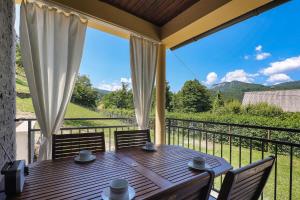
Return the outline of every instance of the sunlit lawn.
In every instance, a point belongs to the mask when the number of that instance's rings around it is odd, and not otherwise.
[[[286,155],[277,155],[277,199],[282,200],[289,199],[290,182],[290,156]],[[232,154],[231,158],[232,160],[231,165],[235,168],[239,168],[240,162],[242,167],[250,163],[250,148],[245,148],[241,147],[241,156],[239,155],[239,146],[232,146]],[[292,177],[293,180],[292,185],[292,197],[296,200],[300,199],[300,160],[297,156],[293,156],[292,164],[293,168]],[[188,145],[188,139],[186,135],[184,138],[184,146],[181,133],[179,136],[179,145],[187,148],[194,149],[206,153],[206,142],[202,141],[200,146],[199,138],[196,134],[195,138],[195,142],[193,142],[193,135],[190,136]],[[274,199],[275,175],[275,170],[273,167],[272,173],[264,190],[264,199]],[[214,148],[212,142],[208,142],[207,149],[207,154],[213,154],[217,156],[221,157],[221,144],[216,142]],[[223,144],[223,150],[222,157],[228,161],[230,161],[230,146],[227,144]],[[252,162],[262,159],[262,151],[252,149]],[[178,137],[177,133],[170,137],[171,144],[178,145]],[[215,188],[219,190],[221,183],[221,177],[217,177],[215,181]],[[269,155],[275,155],[271,152],[264,152],[264,157],[267,157]],[[241,160],[238,158],[241,157]]]
[[[71,103],[69,103],[66,113],[65,118],[103,118],[108,117],[103,114],[104,113],[97,112],[81,106]],[[117,120],[75,120],[69,121],[71,120],[65,120],[64,125],[65,126],[69,126],[67,127],[73,126],[77,127],[78,126],[107,126],[120,125],[125,124]],[[17,97],[16,100],[17,111],[25,112],[34,113],[34,111],[31,98],[23,98]]]

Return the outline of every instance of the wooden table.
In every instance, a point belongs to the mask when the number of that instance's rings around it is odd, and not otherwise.
[[[73,159],[66,159],[43,161],[30,168],[30,175],[26,177],[26,182],[22,194],[13,198],[15,199],[101,199],[101,193],[104,188],[108,187],[111,180],[118,178],[124,178],[128,180],[130,185],[136,190],[136,199],[142,199],[158,193],[178,183],[192,178],[203,172],[193,171],[187,167],[187,163],[195,156],[203,156],[217,175],[223,174],[232,168],[230,164],[222,158],[197,152],[192,150],[176,146],[161,145],[157,147],[157,151],[153,153],[143,151],[141,148],[130,148],[118,151],[117,153],[111,152],[101,153],[97,154],[97,160],[88,164],[78,164],[74,163]]]

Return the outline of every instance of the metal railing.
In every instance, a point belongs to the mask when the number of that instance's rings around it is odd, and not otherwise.
[[[59,130],[58,134],[77,133],[100,132],[104,132],[105,136],[106,144],[106,150],[110,151],[114,150],[114,131],[121,130],[125,130],[136,129],[137,127],[135,120],[132,118],[124,118],[118,117],[120,118],[65,118],[63,127]],[[42,137],[40,128],[37,123],[33,128],[32,123],[37,121],[33,118],[29,118],[25,119],[23,118],[21,119],[16,119],[16,121],[21,122],[27,122],[28,132],[27,142],[28,148],[27,157],[28,155],[27,161],[29,164],[36,161],[40,139]],[[152,132],[152,138],[154,135]]]
[[[170,145],[178,145],[206,153],[222,157],[229,161],[234,168],[238,168],[251,163],[257,160],[262,159],[269,155],[275,155],[276,159],[275,165],[264,192],[261,196],[261,199],[300,199],[300,129],[294,129],[258,126],[224,123],[176,119],[167,119],[166,128],[166,142]],[[223,181],[223,175],[215,180],[214,189],[218,191]]]
[[[166,129],[165,140],[168,145],[178,145],[213,155],[222,157],[230,162],[234,168],[238,168],[270,155],[275,155],[276,159],[275,165],[264,192],[261,196],[262,199],[300,199],[300,129],[293,129],[247,125],[224,123],[201,121],[166,118]],[[114,149],[114,139],[113,132],[117,130],[128,130],[137,128],[136,121],[132,118],[114,117],[112,118],[66,118],[64,125],[60,130],[60,134],[71,133],[80,133],[100,131],[105,133],[106,145],[106,149],[110,151]],[[31,123],[37,119],[19,119],[16,121],[27,121],[28,125],[28,162],[32,162],[35,160],[34,155],[34,149],[40,135],[40,130],[37,126],[32,128]],[[224,176],[215,179],[214,190],[218,191],[222,183]],[[150,125],[152,141],[155,141],[154,126],[154,120],[152,119]]]

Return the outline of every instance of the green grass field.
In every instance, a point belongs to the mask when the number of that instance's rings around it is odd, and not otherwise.
[[[97,112],[91,110],[72,103],[69,103],[65,117],[66,118],[102,118],[107,117],[102,113]],[[124,124],[117,120],[94,120],[90,121],[86,120],[73,120],[71,121],[67,120],[64,122],[64,126],[108,126],[119,125]],[[16,106],[18,111],[25,112],[34,113],[34,111],[31,98],[23,98],[17,97],[16,102]]]
[[[223,152],[221,155],[221,144],[217,143],[213,144],[211,141],[206,144],[205,140],[199,139],[199,135],[195,135],[195,142],[193,142],[193,136],[191,133],[188,144],[188,138],[186,135],[182,141],[182,133],[179,132],[179,145],[205,153],[207,148],[207,153],[221,157],[221,156],[228,161],[230,161],[230,146],[227,144],[223,144]],[[290,173],[290,156],[286,155],[277,155],[277,199],[282,200],[289,199],[289,191],[290,187],[289,183]],[[250,148],[241,148],[241,156],[240,155],[238,146],[232,146],[232,154],[231,158],[232,160],[231,165],[235,168],[240,168],[240,162],[242,167],[250,163]],[[292,195],[293,199],[297,200],[300,199],[300,160],[297,156],[293,156],[293,175],[292,173],[293,181],[292,186],[293,190]],[[264,190],[264,199],[269,200],[274,199],[274,187],[275,179],[274,181],[275,170],[273,169],[272,173]],[[252,162],[262,159],[262,151],[252,150]],[[178,136],[176,131],[175,135],[171,134],[170,140],[170,144],[178,145]],[[219,190],[221,183],[221,177],[218,177],[215,181],[215,188]],[[274,155],[270,152],[264,152],[264,158],[270,155]],[[241,157],[240,161],[239,157]]]
[[[30,97],[28,98],[29,94],[29,90],[24,70],[20,66],[16,66],[16,91],[18,95],[16,99],[16,107],[18,112],[33,113],[34,113],[34,111],[31,98]],[[71,103],[69,103],[66,113],[65,118],[100,118],[107,117],[102,113],[96,112],[87,108]],[[119,121],[115,120],[99,120],[89,121],[85,120],[84,122],[83,120],[77,121],[74,120],[70,121],[65,121],[64,126],[108,126],[119,125],[123,124]]]
[[[69,103],[66,113],[65,117],[68,118],[100,118],[107,117],[102,113],[96,112],[87,108],[71,103]],[[64,126],[105,126],[120,125],[120,121],[113,120],[107,121],[101,121],[97,120],[93,121],[84,121],[80,120],[82,121],[65,121]],[[23,71],[18,67],[17,66],[16,87],[17,94],[22,94],[29,95],[29,90],[25,76]],[[17,111],[21,112],[30,113],[34,113],[34,111],[32,103],[32,99],[27,97],[21,97],[17,96],[16,99],[16,105]]]

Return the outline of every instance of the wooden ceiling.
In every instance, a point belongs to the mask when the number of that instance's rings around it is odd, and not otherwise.
[[[123,38],[129,39],[131,34],[133,33],[155,41],[158,41],[167,48],[175,49],[209,35],[213,33],[266,11],[291,0],[90,0],[86,1],[72,0],[45,0],[49,5],[58,7],[64,10],[78,13],[88,18],[88,26]],[[23,0],[13,0],[18,4]]]
[[[200,0],[99,0],[101,1],[128,12],[136,16],[154,24],[158,26],[162,26],[181,13]]]

